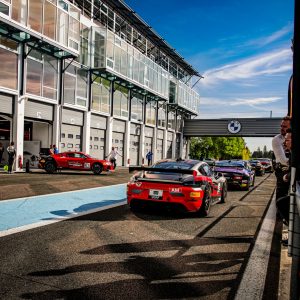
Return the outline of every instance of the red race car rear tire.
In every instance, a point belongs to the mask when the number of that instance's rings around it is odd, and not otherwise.
[[[52,174],[56,172],[57,170],[56,164],[52,161],[48,161],[47,163],[46,161],[45,168],[44,166],[46,172],[50,174]]]
[[[210,208],[211,204],[211,189],[209,188],[207,188],[205,192],[205,193],[202,204],[199,210],[199,215],[203,217],[205,217],[209,215]]]

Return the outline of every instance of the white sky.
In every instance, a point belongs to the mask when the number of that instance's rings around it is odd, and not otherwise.
[[[245,141],[247,146],[250,150],[252,152],[256,150],[259,146],[262,151],[263,149],[263,147],[266,146],[268,151],[271,150],[272,150],[272,138],[270,137],[255,137],[257,138],[251,137],[244,138]]]

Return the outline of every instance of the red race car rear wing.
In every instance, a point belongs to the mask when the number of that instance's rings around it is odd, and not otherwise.
[[[178,181],[164,180],[160,180],[154,179],[156,180],[151,179],[147,179],[143,178],[144,174],[145,171],[150,172],[172,173],[183,174],[188,174],[193,175],[194,182],[197,175],[197,171],[195,170],[174,169],[159,168],[143,167],[138,166],[136,167],[129,167],[129,171],[130,173],[136,171],[143,171],[141,178],[142,180],[153,181],[170,182],[174,183],[178,183]]]

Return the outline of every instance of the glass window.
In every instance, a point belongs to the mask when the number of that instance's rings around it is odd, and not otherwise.
[[[128,89],[115,83],[114,86],[115,91],[114,92],[114,106],[113,104],[114,110],[114,115],[121,116],[127,118],[128,118]]]
[[[70,148],[68,149],[73,148],[73,144],[69,143],[67,144],[67,148]]]
[[[43,96],[47,98],[53,99],[57,99],[57,75],[58,69],[57,64],[57,60],[47,55],[44,55],[44,67],[43,88]]]
[[[57,4],[59,8],[64,9],[62,10],[68,11],[68,7],[69,7],[67,3],[66,2],[62,0],[58,0],[58,4]]]
[[[0,13],[4,14],[5,15],[9,16],[9,6],[1,2],[0,3]]]
[[[166,114],[165,105],[162,106],[164,107],[160,107],[158,113],[158,126],[163,127],[167,126],[166,125]]]
[[[173,112],[169,112],[168,115],[168,128],[176,130],[174,129],[176,129],[175,126],[176,121],[175,118],[175,113]]]
[[[61,138],[65,138],[65,133],[62,133],[61,136]]]
[[[89,28],[81,24],[81,28],[80,45],[80,52],[79,56],[77,60],[78,61],[82,64],[87,65],[89,64],[88,46],[89,44]]]
[[[87,98],[87,71],[82,69],[78,69],[77,72],[77,91],[76,96],[79,97],[83,98]]]
[[[64,76],[64,101],[67,103],[71,104],[75,104],[75,93],[76,81],[76,77],[66,72]]]
[[[0,86],[7,88],[13,89],[17,90],[17,79],[18,67],[17,54],[2,48],[0,48],[0,59],[1,63],[0,74]]]
[[[143,101],[143,96],[139,94],[135,93],[133,93],[133,97],[131,100],[131,119],[133,120],[140,121],[140,123],[143,119],[143,106],[144,108]]]
[[[66,46],[68,46],[68,22],[69,24],[68,19],[69,18],[68,14],[61,10],[58,10],[58,12],[57,19],[58,17],[57,24],[57,41],[61,43]]]
[[[27,71],[26,90],[27,92],[38,96],[41,96],[42,75],[43,71],[43,66],[42,62],[38,62],[29,58],[27,60]]]
[[[156,102],[148,102],[146,105],[146,123],[149,124],[155,125],[156,119]]]
[[[44,6],[44,22],[43,27],[44,25],[43,33],[48,37],[54,40],[55,40],[56,36],[56,6],[51,3],[47,1],[45,1]]]
[[[69,38],[72,39],[72,43],[69,43],[69,47],[70,46],[75,49],[78,50],[79,46],[80,34],[80,25],[79,21],[71,17],[69,17]]]
[[[28,8],[28,27],[36,31],[41,33],[42,31],[42,26],[43,6],[43,2],[40,0],[27,0],[29,1]]]
[[[12,0],[12,6],[11,4],[12,9],[12,13],[11,15],[13,20],[24,25],[27,25],[27,0]]]
[[[68,138],[69,138],[73,139],[73,134],[68,134]]]

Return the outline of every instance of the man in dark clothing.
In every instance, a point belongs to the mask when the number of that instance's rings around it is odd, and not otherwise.
[[[282,197],[277,198],[276,203],[278,213],[281,218],[286,225],[288,225],[289,219],[290,196],[288,193],[287,194],[282,196]],[[291,151],[291,145],[292,133],[290,128],[286,130],[286,132],[284,144],[286,151]],[[290,180],[290,167],[286,169],[286,171],[281,174],[282,176],[282,181],[289,190]]]
[[[11,142],[9,147],[7,148],[8,156],[8,173],[12,173],[12,170],[16,154],[16,151],[14,146],[14,142]]]
[[[287,171],[288,169],[289,162],[289,158],[287,156],[286,150],[284,146],[284,142],[286,131],[289,127],[290,129],[291,118],[287,116],[283,118],[281,123],[280,130],[280,134],[276,135],[273,139],[272,142],[272,146],[274,153],[276,161],[275,166],[275,174],[277,179],[276,190],[276,199],[287,195],[288,193],[289,185],[287,182],[283,181],[283,177]]]
[[[146,158],[148,162],[148,166],[150,166],[152,164],[152,160],[153,154],[151,150],[150,149],[146,155]]]

